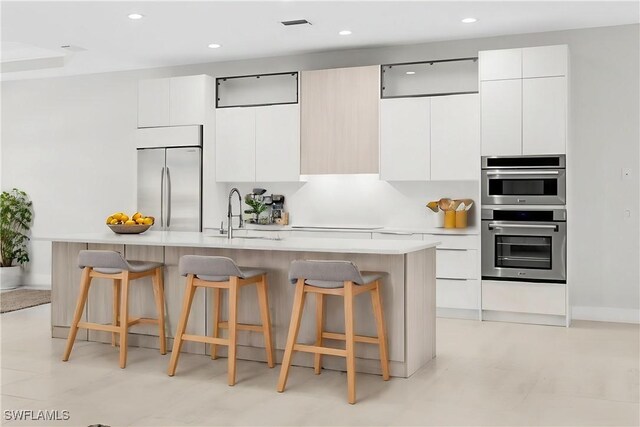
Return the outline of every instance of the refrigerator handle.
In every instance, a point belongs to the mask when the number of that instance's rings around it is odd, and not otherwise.
[[[170,226],[171,217],[172,195],[171,180],[170,171],[169,167],[166,168],[167,178],[167,199],[168,197],[167,204],[167,228],[171,227]]]
[[[160,224],[161,230],[164,226],[164,179],[165,169],[166,168],[162,167],[161,172],[161,195],[160,202],[161,200],[160,207],[161,207],[160,212]]]

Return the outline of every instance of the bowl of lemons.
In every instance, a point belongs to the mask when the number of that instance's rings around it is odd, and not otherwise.
[[[139,234],[144,232],[150,228],[154,223],[154,217],[146,216],[139,212],[134,213],[131,217],[122,212],[118,212],[111,215],[106,219],[106,223],[113,232],[117,234]]]

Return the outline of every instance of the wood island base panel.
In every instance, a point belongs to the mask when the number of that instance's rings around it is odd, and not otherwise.
[[[294,287],[288,279],[289,265],[294,260],[350,260],[362,270],[387,272],[380,282],[387,330],[391,376],[409,377],[436,356],[435,340],[436,288],[435,271],[436,247],[439,242],[411,241],[380,242],[342,239],[285,239],[281,241],[231,241],[203,237],[201,233],[149,232],[141,239],[123,236],[92,234],[48,238],[52,243],[52,337],[66,340],[79,290],[81,270],[77,264],[78,253],[85,249],[117,250],[129,260],[159,261],[164,263],[167,347],[171,349],[179,318],[186,279],[177,273],[180,256],[191,255],[225,256],[234,259],[241,266],[249,266],[267,270],[269,304],[276,361],[281,362],[287,337],[294,296]],[[95,278],[92,285],[82,321],[111,324],[113,290],[110,280]],[[213,336],[212,318],[213,296],[210,290],[199,289],[194,298],[186,333]],[[132,282],[129,299],[129,311],[133,317],[153,317],[156,311],[152,287]],[[262,333],[248,330],[238,332],[238,359],[266,362]],[[355,298],[355,333],[359,335],[376,336],[376,327],[370,299],[365,295]],[[378,345],[358,343],[356,347],[356,372],[381,374]],[[248,287],[241,290],[238,309],[238,322],[260,324],[260,313],[255,289]],[[341,298],[327,297],[325,301],[325,331],[344,333],[344,312]],[[157,348],[158,344],[156,325],[138,324],[130,329],[129,346]],[[311,344],[315,342],[315,300],[308,297],[298,339],[298,343]],[[81,330],[76,339],[111,344],[111,333]],[[209,345],[197,342],[184,342],[182,352],[209,355]],[[346,370],[345,359],[338,357],[324,357],[324,369]],[[313,367],[313,354],[296,353],[292,365]],[[227,293],[222,293],[222,321],[227,319]],[[227,349],[223,347],[218,350],[219,356],[226,357]],[[334,341],[336,348],[344,348],[344,342]],[[213,359],[211,363],[224,363]]]

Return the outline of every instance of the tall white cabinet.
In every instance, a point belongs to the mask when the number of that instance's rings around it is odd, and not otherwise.
[[[389,181],[465,180],[479,180],[479,153],[480,149],[479,124],[479,106],[477,94],[426,97],[382,99],[380,109],[380,178]]]
[[[481,103],[482,155],[505,155],[566,154],[567,133],[568,73],[568,49],[566,45],[487,51],[479,52],[479,70]]]

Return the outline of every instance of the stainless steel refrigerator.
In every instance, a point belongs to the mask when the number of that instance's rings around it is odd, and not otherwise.
[[[202,163],[202,149],[198,141],[193,141],[195,145],[189,146],[150,148],[139,148],[137,154],[137,161],[138,165],[137,176],[138,185],[137,192],[137,202],[138,210],[147,216],[155,217],[155,229],[173,231],[202,231],[202,205],[201,201]]]

